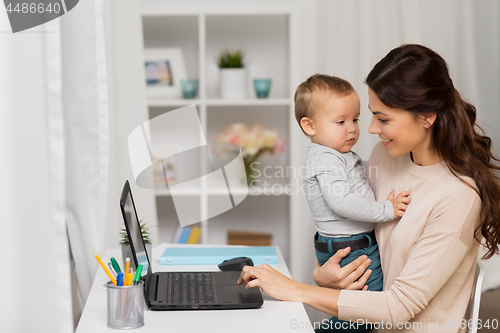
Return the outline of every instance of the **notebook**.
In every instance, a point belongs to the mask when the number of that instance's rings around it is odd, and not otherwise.
[[[162,265],[216,265],[229,258],[242,257],[249,257],[255,265],[268,264],[277,264],[277,255],[276,248],[271,246],[259,246],[255,247],[205,247],[183,248],[181,247],[167,248],[161,256],[159,262]]]
[[[239,276],[239,272],[159,272],[153,273],[149,258],[151,257],[147,251],[141,234],[139,220],[128,181],[125,182],[120,199],[120,206],[131,249],[133,259],[136,265],[142,264],[144,268],[141,279],[145,281],[144,288],[146,305],[152,310],[193,310],[259,308],[264,302],[259,288],[246,289],[245,284],[238,285],[236,282]]]

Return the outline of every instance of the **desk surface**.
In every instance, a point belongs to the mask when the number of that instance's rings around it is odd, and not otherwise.
[[[146,307],[144,315],[145,326],[133,331],[142,332],[157,332],[161,329],[170,332],[233,332],[231,331],[254,333],[277,332],[314,332],[302,303],[286,302],[278,301],[263,293],[264,303],[262,307],[258,309],[232,310],[204,310],[182,311],[149,311]],[[109,279],[103,270],[99,267],[92,288],[77,328],[76,333],[85,333],[116,332],[116,330],[107,327],[106,300],[106,290],[103,286]],[[160,246],[153,251],[153,271],[218,271],[217,265],[193,265],[163,266],[158,264],[158,254],[163,252]],[[279,248],[277,248],[278,258],[278,264],[271,266],[289,277],[289,272]],[[121,258],[120,250],[107,250],[101,258],[106,262],[113,255],[116,259]]]

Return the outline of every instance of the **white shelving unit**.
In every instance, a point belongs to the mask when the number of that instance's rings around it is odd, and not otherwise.
[[[199,90],[197,99],[182,99],[148,98],[149,117],[151,118],[187,105],[195,104],[208,142],[212,142],[216,135],[231,124],[241,122],[251,126],[256,124],[276,129],[286,142],[285,152],[281,155],[265,156],[260,160],[274,177],[267,179],[268,185],[250,189],[248,197],[239,205],[225,213],[207,220],[215,197],[227,194],[226,188],[215,188],[204,182],[200,188],[180,192],[181,196],[197,198],[202,218],[202,243],[219,243],[224,241],[222,235],[228,230],[257,231],[272,233],[274,245],[280,246],[285,258],[288,259],[294,238],[291,234],[295,225],[299,223],[294,202],[300,182],[295,172],[286,173],[301,166],[304,161],[298,161],[293,148],[301,133],[294,118],[293,94],[297,85],[298,51],[298,9],[294,4],[266,5],[244,4],[197,6],[144,1],[142,5],[142,19],[144,48],[181,48],[185,59],[188,77],[199,80]],[[249,71],[248,98],[241,100],[224,100],[219,97],[218,70],[215,61],[217,54],[225,48],[242,49],[245,53]],[[158,213],[159,235],[162,241],[169,241],[178,223],[170,191],[166,189],[156,190],[156,204]],[[269,77],[273,79],[269,98],[257,99],[253,91],[252,78]],[[233,195],[244,194],[245,190],[232,189]],[[161,140],[161,133],[153,133],[152,136]]]

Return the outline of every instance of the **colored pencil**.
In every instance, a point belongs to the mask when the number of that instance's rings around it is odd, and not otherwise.
[[[116,280],[106,267],[98,255],[93,251],[93,253],[95,257],[108,276],[115,286],[117,283],[117,281]]]

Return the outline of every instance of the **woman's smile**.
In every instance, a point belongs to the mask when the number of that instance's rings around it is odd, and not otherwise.
[[[382,139],[383,145],[386,146],[392,142],[394,140],[386,140]]]

